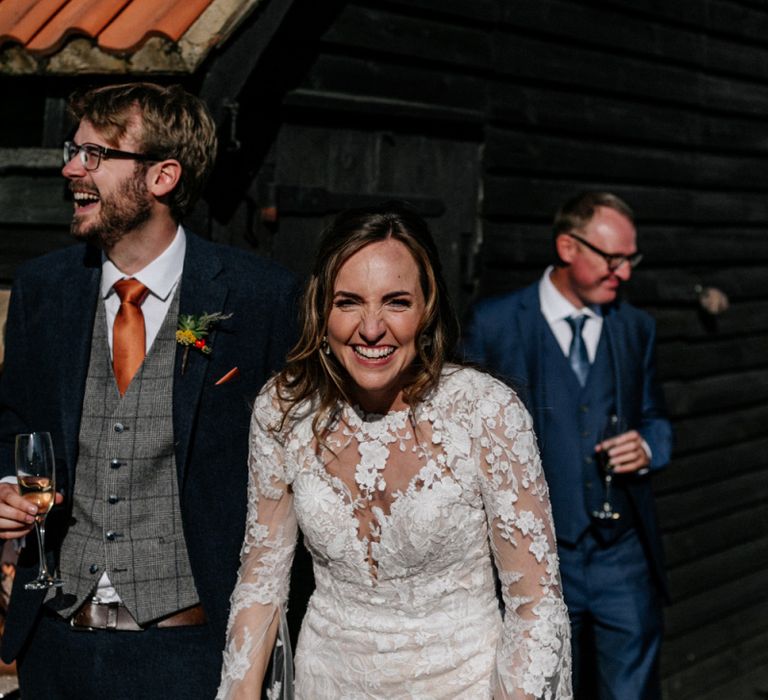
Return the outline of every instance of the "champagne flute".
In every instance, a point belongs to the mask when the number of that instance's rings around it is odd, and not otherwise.
[[[600,468],[603,473],[604,485],[604,501],[601,510],[592,511],[592,516],[602,521],[613,521],[621,518],[621,514],[613,509],[611,501],[611,490],[613,478],[613,465],[611,465],[607,450],[602,450],[596,453],[595,457]],[[600,435],[600,442],[619,435],[627,431],[626,420],[615,414],[609,414]]]
[[[53,506],[55,498],[55,461],[50,433],[46,432],[35,432],[16,435],[15,452],[16,470],[20,494],[38,507],[35,523],[39,555],[39,572],[37,578],[25,585],[25,590],[42,590],[56,586],[61,586],[62,582],[51,575],[47,567],[44,546],[46,516]]]

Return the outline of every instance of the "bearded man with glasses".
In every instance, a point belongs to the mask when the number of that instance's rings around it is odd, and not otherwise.
[[[471,310],[462,341],[465,357],[502,376],[520,391],[532,414],[551,497],[565,599],[571,619],[574,660],[574,687],[577,697],[623,700],[660,698],[658,663],[662,634],[662,601],[667,597],[661,538],[649,478],[670,461],[672,437],[655,364],[655,323],[652,318],[619,298],[619,290],[640,261],[633,213],[627,204],[611,193],[586,192],[566,202],[554,218],[554,263],[535,284],[517,292],[481,301]],[[607,420],[622,427],[615,436],[605,439],[604,426]]]
[[[292,277],[269,261],[195,237],[183,224],[213,167],[216,151],[215,126],[203,102],[179,87],[134,83],[99,88],[73,97],[69,107],[79,125],[63,149],[63,171],[73,198],[72,234],[81,243],[26,264],[16,276],[8,317],[6,363],[0,386],[0,477],[13,475],[13,435],[39,429],[51,432],[57,460],[57,505],[48,517],[48,566],[56,569],[63,586],[42,591],[24,590],[37,568],[35,547],[27,546],[21,553],[2,643],[2,658],[17,659],[22,695],[26,698],[131,699],[214,698],[218,686],[230,596],[235,583],[246,513],[249,406],[269,374],[281,367],[292,338]],[[20,537],[30,531],[36,510],[7,479],[0,486],[0,538]]]

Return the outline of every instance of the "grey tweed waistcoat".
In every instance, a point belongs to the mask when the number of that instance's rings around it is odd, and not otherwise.
[[[60,569],[64,585],[62,603],[72,601],[67,607],[56,606],[64,617],[76,610],[93,591],[105,569],[114,588],[140,625],[198,603],[182,528],[175,457],[172,408],[174,360],[176,351],[175,330],[178,313],[178,289],[151,349],[123,397],[119,395],[110,359],[104,304],[98,303],[79,436],[79,453],[74,487],[73,518],[61,550]]]

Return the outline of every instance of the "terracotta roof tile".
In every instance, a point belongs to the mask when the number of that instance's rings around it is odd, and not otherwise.
[[[213,0],[168,0],[161,2],[154,0],[132,0],[125,9],[98,37],[98,43],[101,48],[108,51],[131,51],[138,47],[148,35],[162,35],[175,42],[181,37]]]
[[[24,74],[29,73],[69,74],[90,73],[167,73],[190,72],[196,69],[211,49],[227,39],[243,19],[266,0],[0,0],[0,73]]]
[[[39,30],[68,0],[0,0],[0,42],[7,40],[17,41],[25,45]]]
[[[79,33],[94,37],[111,21],[130,0],[84,0],[74,1],[70,0],[59,12],[52,16],[50,20],[32,40],[28,42],[26,47],[30,52],[49,53],[58,49],[69,35]]]
[[[51,54],[57,52],[71,35],[81,34],[96,40],[100,48],[108,51],[127,52],[135,50],[150,36],[162,36],[176,42],[214,0],[0,0],[0,43],[10,40],[23,44],[25,49],[34,54]]]

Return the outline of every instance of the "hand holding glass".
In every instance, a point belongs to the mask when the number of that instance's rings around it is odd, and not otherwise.
[[[51,575],[47,567],[44,548],[46,516],[53,506],[55,498],[55,461],[50,433],[44,432],[16,435],[15,452],[16,470],[20,494],[39,508],[35,520],[35,528],[37,537],[39,556],[39,571],[37,579],[26,584],[25,590],[41,590],[56,586],[61,586],[62,582]]]
[[[604,485],[604,502],[601,510],[592,511],[592,516],[600,520],[611,521],[620,519],[621,514],[613,509],[611,501],[611,491],[613,476],[613,466],[610,462],[610,458],[607,450],[602,449],[594,455],[603,473]],[[600,442],[621,435],[627,431],[626,421],[615,414],[611,414],[607,418],[600,436]]]

